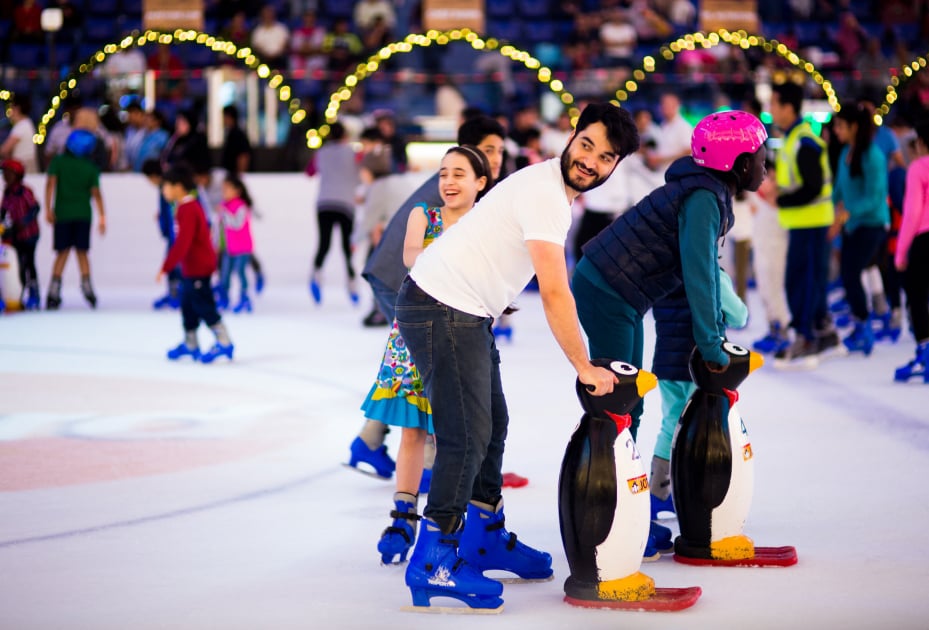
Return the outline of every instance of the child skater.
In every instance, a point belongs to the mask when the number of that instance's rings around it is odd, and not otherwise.
[[[915,358],[906,365],[898,368],[895,373],[895,381],[904,382],[913,377],[922,378],[924,383],[929,383],[929,229],[929,122],[917,126],[916,152],[917,158],[912,161],[907,171],[903,213],[895,257],[895,267],[904,274],[904,286],[913,334],[917,342]]]
[[[396,463],[397,478],[394,499],[395,509],[390,512],[394,522],[383,531],[378,547],[383,564],[391,563],[396,555],[402,563],[414,541],[416,530],[418,493],[424,466],[424,446],[428,435],[433,433],[431,407],[425,396],[421,377],[399,332],[397,322],[394,318],[378,377],[362,407],[366,416],[390,425],[402,427],[402,435]],[[485,153],[471,145],[461,145],[450,148],[442,160],[439,172],[439,191],[444,204],[439,208],[431,208],[426,204],[417,204],[409,216],[403,250],[403,263],[410,268],[421,252],[444,231],[456,223],[494,183],[491,168]]]
[[[40,306],[39,289],[35,263],[35,253],[39,232],[38,214],[39,206],[31,189],[23,183],[25,168],[21,162],[14,160],[4,160],[0,165],[5,185],[2,201],[0,205],[0,223],[3,227],[3,242],[12,245],[16,252],[19,265],[19,277],[22,289],[21,303],[26,310],[37,310]]]
[[[162,193],[167,200],[176,205],[175,213],[177,228],[174,243],[170,249],[156,278],[159,283],[169,271],[180,264],[182,277],[181,296],[181,309],[185,340],[167,353],[168,359],[175,360],[188,356],[208,364],[223,355],[232,360],[234,347],[217,310],[212,291],[210,279],[216,268],[217,256],[211,241],[211,233],[204,211],[195,194],[196,187],[192,172],[184,166],[173,166],[163,176]],[[214,333],[216,341],[210,350],[201,354],[197,338],[197,329],[202,319]]]
[[[221,265],[221,295],[229,296],[230,277],[233,272],[239,277],[241,291],[239,303],[232,309],[237,313],[244,311],[252,312],[252,305],[247,293],[248,285],[245,272],[246,267],[250,262],[253,252],[253,241],[251,231],[251,218],[253,202],[243,182],[236,175],[228,174],[223,184],[223,201],[220,205],[220,220],[223,227],[226,252]]]

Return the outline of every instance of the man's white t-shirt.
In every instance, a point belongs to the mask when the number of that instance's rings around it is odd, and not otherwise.
[[[694,127],[678,113],[672,120],[666,121],[660,126],[660,134],[657,140],[657,153],[664,158],[679,157],[690,153],[692,136]]]
[[[558,157],[521,169],[500,182],[471,210],[420,254],[409,274],[420,288],[435,299],[453,308],[477,316],[498,317],[522,291],[535,273],[526,242],[532,240],[545,241],[564,246],[571,223],[571,205],[568,200]]]
[[[25,173],[33,173],[38,172],[36,146],[33,140],[36,130],[32,121],[28,118],[22,118],[11,127],[10,136],[18,138],[18,141],[13,146],[11,158],[23,163]]]

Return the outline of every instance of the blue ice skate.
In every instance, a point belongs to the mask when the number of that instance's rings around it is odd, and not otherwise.
[[[661,512],[667,512],[676,513],[674,508],[672,495],[669,495],[665,500],[659,499],[656,495],[652,494],[650,495],[651,509],[651,519],[658,519]]]
[[[458,547],[462,537],[461,529],[452,534],[444,534],[433,520],[424,518],[418,540],[406,569],[405,580],[411,591],[413,607],[409,609],[429,612],[447,610],[432,607],[430,601],[432,597],[450,597],[464,602],[474,613],[496,613],[501,611],[503,602],[501,596],[504,587],[500,582],[484,577],[478,568],[473,567],[463,558],[459,556]]]
[[[384,530],[378,543],[377,548],[383,564],[393,564],[395,556],[399,556],[397,564],[405,562],[409,550],[413,546],[416,534],[416,522],[422,518],[416,513],[416,503],[397,499],[395,503],[395,509],[389,513],[394,522]]]
[[[358,468],[358,463],[365,463],[369,465],[374,469],[376,476],[385,479],[390,479],[396,467],[395,462],[388,456],[386,445],[382,445],[376,449],[370,449],[360,437],[356,437],[350,445],[350,457],[349,466],[361,472],[367,472]]]
[[[179,307],[179,300],[170,294],[166,294],[153,302],[152,306],[154,310],[160,310],[165,308],[176,309]]]
[[[263,291],[265,283],[265,279],[263,274],[256,272],[255,281],[255,290],[257,294],[261,294]]]
[[[900,311],[895,312],[890,311],[873,319],[875,340],[888,340],[895,344],[901,333]]]
[[[201,360],[201,354],[198,346],[192,348],[182,342],[182,343],[167,352],[167,358],[170,360],[178,360],[186,356],[190,356],[195,361]]]
[[[225,345],[217,342],[206,352],[201,355],[200,360],[205,364],[210,364],[218,358],[225,355],[229,360],[233,359],[234,346],[232,343]]]
[[[41,304],[38,289],[36,286],[30,286],[27,290],[27,296],[24,305],[25,310],[29,311],[34,310],[40,310]]]
[[[775,322],[771,324],[768,334],[754,342],[752,346],[755,351],[764,354],[775,354],[780,350],[785,349],[790,345],[790,341],[779,322]],[[673,509],[668,510],[673,512]]]
[[[318,272],[314,272],[311,276],[309,288],[310,288],[310,292],[315,304],[320,305],[322,297],[321,292],[321,287],[319,281],[319,276]]]
[[[870,322],[866,321],[863,322],[859,321],[855,323],[853,331],[843,339],[843,343],[850,352],[862,352],[865,356],[869,356],[872,352],[875,340],[874,333],[872,328]]]
[[[243,295],[240,300],[238,304],[233,308],[233,313],[240,313],[245,312],[252,313],[252,303],[247,295]]]
[[[551,567],[552,559],[550,554],[532,548],[518,541],[516,535],[508,532],[505,528],[505,518],[503,510],[503,501],[501,497],[495,509],[488,509],[472,502],[468,505],[465,528],[461,539],[460,556],[479,571],[500,570],[513,573],[523,580],[543,581],[552,579],[553,572]]]
[[[653,521],[650,522],[649,538],[657,551],[666,553],[672,550],[674,546],[672,532],[669,528]]]
[[[923,379],[924,383],[929,383],[929,342],[924,342],[916,347],[916,351],[915,358],[906,365],[896,369],[895,372],[894,380],[898,382],[905,382],[914,377]]]

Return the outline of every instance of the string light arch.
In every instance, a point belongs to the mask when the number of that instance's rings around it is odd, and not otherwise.
[[[909,63],[901,68],[892,76],[890,84],[886,88],[884,101],[877,109],[875,116],[876,120],[881,116],[881,119],[887,115],[893,105],[898,99],[898,89],[916,75],[927,67],[927,54],[919,56]]]
[[[341,104],[350,99],[358,86],[368,77],[378,71],[379,66],[396,54],[410,53],[416,46],[427,47],[434,45],[444,46],[457,41],[463,41],[470,44],[476,50],[496,51],[503,56],[520,63],[530,70],[535,70],[538,81],[546,85],[552,92],[556,94],[567,108],[573,121],[579,114],[573,95],[566,90],[562,81],[554,77],[552,70],[544,65],[528,52],[510,44],[501,42],[495,38],[489,37],[485,39],[469,29],[463,28],[446,31],[430,30],[423,34],[410,34],[403,40],[386,45],[364,62],[357,65],[355,72],[347,75],[341,87],[332,93],[324,113],[326,122],[317,129],[312,129],[307,132],[307,143],[310,148],[318,148],[330,131],[329,125],[337,120]]]
[[[135,31],[118,42],[107,44],[70,72],[68,76],[59,83],[58,90],[52,97],[48,108],[39,121],[34,139],[36,144],[44,143],[48,126],[54,118],[66,98],[77,86],[79,80],[94,69],[97,64],[102,63],[110,56],[133,47],[141,47],[154,43],[158,44],[191,43],[210,48],[215,52],[224,54],[252,70],[262,79],[266,80],[269,87],[276,90],[280,102],[288,102],[288,110],[294,125],[306,118],[306,112],[300,105],[300,100],[292,97],[292,88],[285,83],[283,75],[260,60],[249,47],[240,47],[234,43],[197,30],[178,29],[170,33],[153,30]]]

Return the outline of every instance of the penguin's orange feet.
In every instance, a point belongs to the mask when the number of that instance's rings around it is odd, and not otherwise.
[[[640,572],[637,572],[623,578],[598,583],[598,595],[601,600],[639,601],[648,599],[655,594],[655,584],[653,578]]]
[[[742,535],[738,535],[711,542],[710,548],[712,559],[728,561],[748,559],[754,557],[755,553],[754,541],[746,536]]]

